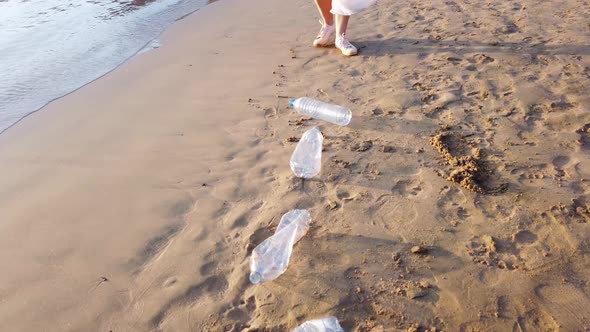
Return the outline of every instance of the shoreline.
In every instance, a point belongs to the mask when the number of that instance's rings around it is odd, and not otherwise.
[[[314,2],[299,0],[289,2],[224,0],[208,5],[170,27],[162,34],[163,47],[138,55],[107,75],[54,102],[0,136],[0,212],[0,258],[11,271],[0,277],[0,319],[9,330],[216,331],[286,331],[312,319],[335,315],[346,331],[575,330],[590,327],[590,261],[587,257],[590,234],[590,96],[588,33],[577,29],[590,12],[563,1],[510,3],[382,2],[353,18],[348,35],[361,54],[346,59],[335,49],[310,47],[318,27]],[[250,252],[273,232],[282,214],[292,209],[308,209],[313,217],[310,230],[294,247],[288,270],[274,281],[253,285],[248,282]],[[315,179],[304,181],[294,178],[287,164],[298,136],[318,124],[324,136],[322,171]],[[296,115],[283,97],[306,96],[351,107],[354,116],[349,126],[340,127]],[[561,8],[556,16],[547,8]],[[542,42],[546,48],[527,47]]]

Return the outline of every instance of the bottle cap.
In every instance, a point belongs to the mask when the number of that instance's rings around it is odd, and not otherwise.
[[[294,105],[295,99],[290,99],[289,101],[289,105],[290,107],[294,107]]]
[[[260,273],[258,272],[251,272],[249,279],[252,284],[257,284],[261,282],[262,281],[262,277]]]

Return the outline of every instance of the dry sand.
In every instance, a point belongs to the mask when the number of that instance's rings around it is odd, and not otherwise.
[[[588,1],[382,1],[351,20],[349,36],[361,49],[358,57],[344,58],[334,48],[316,49],[309,47],[319,26],[311,0],[222,0],[177,23],[163,37],[164,47],[141,55],[101,79],[56,102],[18,124],[0,137],[0,331],[286,331],[309,319],[335,314],[347,331],[580,331],[590,327],[590,28]],[[283,213],[294,208],[309,208],[313,217],[313,228],[295,247],[288,271],[276,280],[252,287],[247,281],[249,252],[271,233]],[[321,176],[305,183],[293,178],[287,162],[303,130],[319,123],[326,137]],[[350,127],[339,127],[296,116],[282,96],[311,96],[352,107],[354,116]]]

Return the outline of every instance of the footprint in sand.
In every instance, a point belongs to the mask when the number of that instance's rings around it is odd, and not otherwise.
[[[474,61],[479,64],[488,64],[493,62],[496,60],[492,57],[484,54],[476,54],[474,57]]]
[[[531,309],[518,317],[513,327],[513,331],[521,331],[525,332],[530,331],[560,331],[560,326],[551,315],[551,314],[543,310]]]
[[[360,198],[360,194],[351,192],[344,188],[339,188],[337,187],[332,193],[328,195],[326,202],[328,208],[332,210],[338,209],[344,206],[348,203],[356,200]]]
[[[524,117],[524,119],[528,126],[528,130],[531,131],[534,129],[539,128],[538,122],[546,122],[546,117],[547,109],[542,105],[538,104],[534,104],[529,108]]]
[[[466,197],[458,188],[448,188],[447,189],[443,189],[442,194],[439,198],[436,204],[437,206],[437,212],[436,217],[439,221],[454,227],[461,225],[464,222],[471,217],[471,213],[461,205],[466,202]]]
[[[537,236],[533,233],[529,231],[525,230],[520,230],[522,231],[519,231],[513,235],[513,241],[517,243],[522,245],[526,245],[531,244],[537,241]]]
[[[254,296],[251,296],[246,299],[241,299],[239,303],[235,304],[230,307],[222,314],[224,318],[228,321],[233,322],[225,326],[232,326],[234,331],[240,331],[250,326],[245,322],[249,322],[252,317],[255,310],[256,310],[257,306],[256,300]],[[238,324],[242,323],[242,325]]]
[[[151,262],[157,259],[161,254],[169,245],[172,239],[179,234],[183,227],[184,223],[182,222],[178,222],[167,226],[161,230],[159,234],[148,240],[143,247],[130,262],[132,265],[136,266],[138,270],[141,270]]]
[[[572,203],[568,205],[560,204],[553,206],[547,211],[541,214],[541,216],[556,224],[586,223],[590,222],[590,205],[584,196],[580,196],[580,197],[572,199]]]
[[[181,293],[162,305],[157,313],[152,318],[150,322],[153,329],[156,330],[165,322],[167,318],[180,310],[186,310],[186,307],[198,302],[203,296],[208,296],[215,297],[220,296],[229,288],[228,280],[222,275],[215,275],[207,278],[203,281],[188,287]]]
[[[468,253],[472,258],[473,262],[476,263],[488,266],[494,266],[503,269],[512,270],[520,267],[518,252],[513,242],[503,240],[487,235],[473,237],[467,244]]]
[[[506,34],[513,34],[519,32],[520,32],[520,30],[518,26],[513,22],[509,22],[504,26],[496,30],[497,33]]]
[[[205,276],[213,273],[217,267],[217,261],[209,261],[202,265],[199,269],[200,273]]]
[[[570,159],[568,156],[556,156],[553,160],[552,162],[554,166],[556,169],[560,169],[564,166],[569,163]]]
[[[394,229],[402,225],[414,223],[418,216],[418,211],[416,205],[412,203],[412,201],[399,199],[399,197],[390,195],[384,195],[376,200],[375,207],[371,209],[373,218],[372,219],[375,224],[387,230]]]
[[[247,225],[253,214],[264,205],[264,201],[258,201],[253,204],[250,208],[243,206],[238,206],[233,208],[232,210],[238,211],[242,210],[243,212],[230,213],[231,211],[227,208],[232,205],[224,203],[218,212],[216,212],[215,216],[223,216],[224,222],[223,224],[230,223],[229,229],[231,230],[239,228],[242,228]]]
[[[582,149],[586,150],[590,150],[590,123],[588,123],[578,130],[577,131],[577,132],[580,136],[579,142],[581,145]]]
[[[400,195],[406,198],[409,198],[417,196],[421,193],[425,185],[423,182],[416,179],[411,179],[407,180],[403,180],[397,181],[395,185],[392,187],[391,191]]]
[[[550,245],[551,241],[548,241],[546,234],[541,238],[535,233],[529,230],[524,229],[518,231],[512,235],[512,242],[514,245],[514,250],[523,264],[523,268],[531,275],[541,274],[546,273],[547,270],[553,268],[562,261],[562,257],[560,253],[560,248],[552,248]]]
[[[475,207],[482,212],[482,214],[491,219],[499,220],[505,222],[509,222],[518,212],[517,207],[509,201],[498,199],[493,198],[495,197],[483,196],[483,195],[476,198],[474,202]]]

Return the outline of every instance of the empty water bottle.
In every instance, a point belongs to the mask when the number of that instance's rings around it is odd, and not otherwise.
[[[253,285],[263,281],[273,280],[285,272],[288,266],[293,246],[297,242],[303,237],[308,230],[311,219],[310,213],[306,210],[292,210],[283,215],[277,228],[274,234],[259,245],[253,250],[250,261],[250,266],[251,272],[249,278]]]
[[[305,322],[301,325],[290,332],[344,332],[343,328],[340,325],[336,317],[328,317]]]
[[[345,107],[333,104],[326,103],[321,101],[306,97],[302,97],[297,99],[291,99],[289,105],[295,109],[299,113],[303,115],[322,120],[342,126],[345,126],[349,124],[351,120],[352,114],[351,110]]]
[[[292,155],[290,163],[291,168],[295,175],[295,176],[305,178],[311,178],[319,173],[321,169],[321,157],[323,140],[323,136],[318,127],[314,127],[304,133],[297,145]]]

